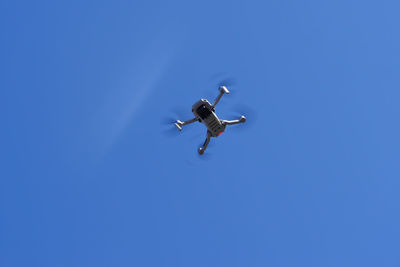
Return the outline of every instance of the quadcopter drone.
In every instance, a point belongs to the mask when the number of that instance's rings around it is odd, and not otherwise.
[[[232,125],[246,122],[246,117],[242,115],[239,119],[235,120],[220,120],[217,116],[215,112],[215,107],[220,100],[224,94],[228,94],[230,93],[226,86],[222,85],[218,88],[220,92],[212,105],[207,99],[201,99],[195,103],[192,107],[192,111],[195,117],[192,119],[183,122],[178,119],[174,124],[180,132],[182,130],[182,126],[190,124],[196,121],[204,124],[207,128],[207,136],[203,146],[198,149],[198,154],[203,155],[210,141],[210,137],[217,137],[225,131],[226,125]]]

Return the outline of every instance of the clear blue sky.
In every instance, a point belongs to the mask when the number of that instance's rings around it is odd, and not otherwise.
[[[5,267],[22,266],[157,266],[242,266],[336,266],[400,266],[400,261],[400,163],[400,126],[399,122],[400,72],[399,1],[322,1],[318,0],[300,1],[4,1],[0,3],[1,48],[0,71],[1,130],[0,137],[0,265]],[[166,126],[159,122],[178,108],[190,118],[191,105],[200,98],[217,96],[216,78],[221,73],[235,79],[234,94],[224,97],[216,110],[225,119],[239,102],[253,108],[246,131],[228,130],[211,144],[203,160],[196,155],[197,146],[205,139],[205,129],[199,124],[189,126],[178,136],[164,135]]]

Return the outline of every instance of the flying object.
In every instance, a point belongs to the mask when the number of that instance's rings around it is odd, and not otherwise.
[[[227,125],[232,125],[246,122],[246,118],[243,114],[238,120],[222,120],[218,118],[215,111],[215,107],[218,103],[224,94],[229,94],[229,91],[225,85],[221,85],[219,88],[219,94],[212,105],[207,99],[201,99],[195,103],[192,107],[192,113],[194,114],[194,118],[186,121],[175,120],[174,124],[179,131],[182,131],[182,126],[188,125],[197,121],[205,125],[207,129],[207,134],[206,139],[202,147],[198,148],[198,154],[203,155],[210,141],[210,137],[217,137],[223,133]]]

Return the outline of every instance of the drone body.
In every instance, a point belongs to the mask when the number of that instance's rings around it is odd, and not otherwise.
[[[231,125],[245,122],[247,117],[242,116],[237,120],[227,121],[229,120],[220,120],[217,116],[215,112],[215,107],[223,95],[224,94],[229,94],[228,89],[223,85],[219,87],[220,93],[212,105],[207,99],[202,99],[195,103],[192,107],[192,111],[195,117],[194,118],[184,122],[177,120],[174,124],[180,132],[182,130],[182,126],[198,121],[204,124],[207,128],[207,136],[203,146],[198,149],[198,154],[202,155],[206,149],[210,141],[210,137],[217,137],[225,131],[226,125]]]

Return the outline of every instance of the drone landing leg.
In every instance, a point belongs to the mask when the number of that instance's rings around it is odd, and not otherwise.
[[[198,119],[194,118],[183,122],[179,120],[177,120],[174,124],[178,129],[180,131],[182,130],[182,126],[193,123],[194,122]]]
[[[207,147],[210,141],[211,136],[211,132],[207,131],[207,136],[205,141],[203,145],[203,147],[201,147],[198,149],[198,153],[201,155],[203,154]]]

